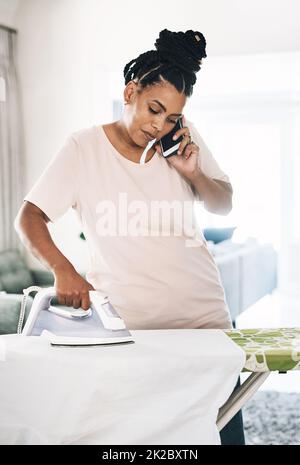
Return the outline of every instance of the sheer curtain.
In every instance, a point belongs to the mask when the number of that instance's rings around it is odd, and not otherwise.
[[[24,148],[20,100],[15,58],[16,48],[16,33],[5,30],[0,27],[0,77],[1,83],[0,88],[2,91],[0,97],[0,251],[16,248],[20,248],[20,242],[14,228],[13,223],[22,201],[23,189],[24,167]]]

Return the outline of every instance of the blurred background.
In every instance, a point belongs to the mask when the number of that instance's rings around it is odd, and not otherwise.
[[[95,124],[103,124],[118,119],[122,110],[124,82],[123,67],[129,60],[152,48],[160,30],[166,28],[176,31],[191,29],[202,31],[207,41],[207,56],[197,77],[193,95],[185,106],[185,114],[195,125],[221,167],[229,175],[234,190],[233,209],[228,216],[213,215],[200,207],[197,216],[215,256],[232,251],[234,243],[240,254],[243,246],[256,248],[258,257],[244,278],[248,283],[256,277],[262,287],[257,294],[243,299],[239,294],[239,313],[275,289],[284,297],[298,304],[300,297],[300,190],[299,185],[300,111],[300,3],[295,0],[256,0],[241,2],[237,0],[155,1],[147,6],[136,0],[124,2],[113,0],[0,0],[0,101],[1,170],[0,251],[19,249],[29,269],[40,269],[42,265],[24,250],[13,227],[13,221],[25,195],[40,175],[48,162],[71,132]],[[56,223],[49,225],[56,243],[80,271],[85,272],[87,265],[87,249],[74,213],[70,211]],[[269,258],[264,257],[263,249],[268,244]],[[264,278],[257,278],[258,269],[264,274]],[[263,268],[269,259],[270,268]],[[269,282],[261,284],[266,275]]]

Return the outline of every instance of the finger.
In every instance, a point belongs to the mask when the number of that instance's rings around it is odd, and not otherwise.
[[[189,134],[185,136],[182,142],[181,142],[177,153],[180,155],[181,154],[183,155],[185,151],[186,146],[189,144],[189,139],[190,141]]]
[[[177,140],[181,135],[184,136],[188,135],[189,137],[189,128],[185,126],[185,127],[182,128],[177,131],[176,132],[173,136],[173,140]]]
[[[87,293],[82,293],[81,300],[81,308],[85,310],[88,310],[90,307],[90,301],[89,294]]]
[[[190,146],[193,144],[188,144],[185,149],[184,155],[185,159],[187,159],[191,156],[193,152],[193,148]]]
[[[79,293],[75,293],[75,295],[73,295],[73,300],[72,304],[73,308],[77,309],[80,308],[80,295]]]
[[[77,300],[73,300],[73,302],[72,307],[76,309],[80,308],[80,299],[75,299]]]
[[[65,296],[65,305],[70,306],[72,306],[73,302],[73,295],[71,293],[67,293]]]
[[[58,303],[61,305],[66,305],[66,301],[65,296],[66,295],[58,293],[57,296]]]
[[[189,143],[185,150],[185,157],[186,159],[190,157],[191,155],[195,153],[197,156],[198,152],[198,148],[194,143],[190,143],[190,145]]]

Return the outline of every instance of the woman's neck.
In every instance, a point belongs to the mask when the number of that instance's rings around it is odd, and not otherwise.
[[[126,158],[134,162],[139,163],[142,154],[144,149],[136,144],[132,144],[132,140],[129,138],[128,133],[125,128],[120,121],[116,121],[107,125],[104,125],[107,129],[110,136],[111,142],[114,147]],[[147,156],[145,162],[147,162],[153,157],[156,149],[152,148],[147,152]]]
[[[135,151],[141,151],[141,147],[134,143],[134,141],[130,138],[128,133],[122,120],[120,120],[113,123],[112,123],[118,137],[123,146],[128,150]]]

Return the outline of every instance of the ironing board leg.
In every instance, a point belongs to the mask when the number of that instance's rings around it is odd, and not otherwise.
[[[219,432],[223,428],[255,393],[269,375],[271,372],[260,372],[262,373],[253,372],[244,382],[240,387],[236,389],[223,406],[219,409],[219,413],[217,421],[217,425]]]

